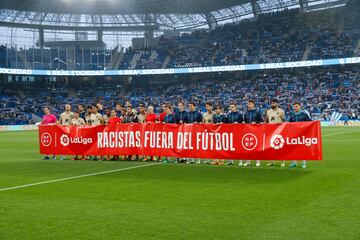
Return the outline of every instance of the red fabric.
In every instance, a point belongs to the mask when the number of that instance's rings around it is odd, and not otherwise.
[[[158,120],[158,116],[157,115],[153,113],[154,114],[147,114],[146,116],[146,120],[145,118],[146,122],[155,123],[156,120]]]
[[[110,118],[109,121],[109,125],[111,125],[120,124],[122,121],[122,119],[118,117],[113,117],[115,118]]]
[[[159,115],[159,118],[160,122],[163,122],[166,115],[167,115],[165,111],[163,112]]]
[[[275,124],[163,124],[150,123],[136,124],[123,124],[103,126],[79,126],[40,125],[39,130],[40,154],[86,155],[138,155],[201,158],[217,159],[268,160],[322,160],[322,146],[320,121],[313,122],[306,122]]]

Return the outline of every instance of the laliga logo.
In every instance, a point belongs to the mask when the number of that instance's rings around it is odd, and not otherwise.
[[[72,138],[71,136],[69,139],[69,136],[65,134],[63,134],[62,136],[61,134],[60,141],[61,145],[66,146],[67,146],[71,143],[78,144],[83,144],[85,145],[89,143],[92,143],[92,138],[88,138],[78,137]]]
[[[280,135],[274,135],[271,139],[270,141],[270,145],[273,149],[277,150],[282,148],[283,147],[285,142],[284,138]]]
[[[68,146],[70,142],[70,141],[69,137],[65,134],[63,134],[60,138],[60,143],[64,146]]]
[[[285,142],[285,138],[281,135],[277,135],[279,134],[272,136],[271,140],[270,141],[270,145],[273,149],[278,150],[282,148],[283,148],[285,143],[288,145],[304,145],[308,147],[312,145],[314,145],[318,144],[318,139],[316,138],[308,138],[304,136],[295,138],[291,138],[287,137]]]

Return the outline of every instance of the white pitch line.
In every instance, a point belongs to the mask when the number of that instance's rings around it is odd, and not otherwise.
[[[17,186],[4,188],[0,188],[0,192],[3,191],[11,190],[28,187],[40,185],[44,184],[57,182],[75,179],[86,177],[99,175],[116,172],[123,171],[140,168],[152,166],[160,164],[161,163],[153,163],[151,164],[147,164],[131,167],[105,171],[87,174],[76,176],[69,177],[51,180],[40,182],[28,184]]]
[[[339,135],[348,134],[353,133],[357,133],[360,131],[356,131],[354,132],[343,132],[331,134],[322,135],[322,137],[334,136]]]
[[[353,140],[347,139],[343,140],[329,139],[325,139],[327,140],[323,140],[323,142],[360,142],[360,140]]]

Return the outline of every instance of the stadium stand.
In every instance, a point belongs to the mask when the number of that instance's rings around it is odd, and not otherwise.
[[[260,63],[295,61],[350,57],[359,55],[360,30],[356,27],[344,29],[336,23],[336,19],[319,21],[319,15],[324,18],[333,16],[328,13],[315,13],[299,14],[299,10],[289,10],[273,13],[261,14],[257,20],[246,20],[239,23],[221,25],[212,31],[204,30],[197,30],[190,34],[185,33],[177,37],[160,36],[158,48],[149,49],[138,49],[128,48],[120,64],[116,69],[139,69],[173,67],[202,67],[214,65],[226,65]],[[22,49],[8,48],[1,46],[0,53],[0,65],[4,67],[15,68],[79,70],[101,70],[111,68],[113,55],[118,51],[118,47],[111,49],[93,49],[75,48],[71,51],[64,48],[48,49],[31,48],[26,50]],[[170,61],[164,62],[169,57]]]
[[[340,21],[337,16],[339,9],[315,12],[303,13],[296,9],[261,14],[255,19],[244,20],[238,23],[219,25],[213,30],[202,29],[172,37],[160,36],[158,46],[153,48],[135,49],[131,47],[126,49],[121,59],[116,55],[124,49],[88,48],[75,47],[71,52],[66,48],[32,48],[26,49],[10,47],[4,45],[0,46],[0,67],[39,69],[69,69],[90,70],[113,69],[132,69],[194,67],[220,65],[245,64],[324,59],[360,56],[360,31],[358,25],[351,19]],[[33,123],[42,113],[42,106],[51,105],[56,115],[60,113],[64,104],[69,101],[72,105],[83,104],[87,105],[102,101],[105,106],[111,107],[117,102],[123,103],[128,100],[136,106],[141,103],[154,105],[158,113],[162,103],[169,103],[174,106],[178,100],[197,102],[203,109],[205,101],[209,101],[226,106],[233,101],[244,107],[247,99],[255,99],[261,111],[268,108],[270,98],[277,97],[289,113],[292,101],[297,100],[303,102],[307,110],[317,119],[327,120],[333,110],[351,114],[351,118],[359,118],[360,77],[358,68],[338,69],[316,69],[300,71],[272,71],[252,73],[244,75],[206,75],[207,79],[184,76],[180,79],[173,75],[168,81],[139,79],[142,84],[137,84],[136,76],[130,85],[112,78],[78,79],[56,78],[42,77],[38,78],[2,76],[0,125]]]
[[[292,102],[297,101],[304,103],[304,108],[312,114],[314,119],[328,120],[332,111],[336,110],[345,114],[350,114],[352,119],[359,119],[360,107],[360,72],[358,67],[344,71],[327,69],[315,71],[281,72],[277,71],[262,73],[251,73],[241,77],[213,75],[196,79],[186,77],[172,81],[156,83],[147,82],[142,79],[134,80],[128,87],[126,95],[122,94],[125,86],[120,86],[119,81],[99,79],[94,79],[90,84],[88,80],[73,80],[69,86],[66,79],[54,81],[44,79],[32,82],[27,79],[20,81],[3,83],[0,96],[1,100],[0,125],[11,124],[21,124],[30,123],[42,116],[42,107],[51,106],[55,114],[60,114],[65,103],[71,103],[75,109],[78,104],[90,105],[101,101],[104,107],[114,107],[116,103],[123,103],[128,100],[136,107],[141,103],[148,105],[153,105],[159,114],[162,103],[168,103],[174,106],[180,100],[186,103],[192,101],[198,104],[201,111],[205,111],[204,106],[207,101],[222,105],[226,108],[232,102],[236,102],[243,111],[248,99],[252,99],[258,102],[257,107],[262,111],[268,108],[271,98],[276,97],[288,114],[291,109]]]

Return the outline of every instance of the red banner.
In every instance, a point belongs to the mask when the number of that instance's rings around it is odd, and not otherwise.
[[[132,155],[163,156],[185,158],[260,160],[322,160],[322,143],[320,121],[309,122],[274,124],[185,124],[181,125],[175,124],[158,124],[154,123],[138,124],[123,124],[103,126],[85,127],[50,125],[40,125],[39,130],[40,154],[80,155]]]

